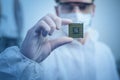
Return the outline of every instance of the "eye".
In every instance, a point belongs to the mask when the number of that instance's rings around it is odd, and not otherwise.
[[[80,11],[81,10],[85,10],[87,6],[83,4],[82,4],[80,5],[79,6]]]
[[[70,11],[74,9],[73,8],[71,5],[65,5],[64,7],[65,9]]]

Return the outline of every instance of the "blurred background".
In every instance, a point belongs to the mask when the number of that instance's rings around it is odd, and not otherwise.
[[[41,18],[46,15],[46,14],[51,13],[55,14],[54,7],[56,5],[54,1],[55,0],[0,0],[0,51],[2,51],[7,47],[14,45],[18,45],[19,46],[24,38],[28,30],[29,29]],[[98,30],[100,35],[100,41],[102,41],[108,45],[112,50],[117,64],[117,67],[120,74],[120,71],[120,34],[120,0],[95,0],[96,8],[95,12],[96,12],[94,17],[92,26]],[[6,41],[7,43],[4,42]]]

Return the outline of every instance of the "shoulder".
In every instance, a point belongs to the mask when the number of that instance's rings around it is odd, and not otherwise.
[[[97,51],[98,50],[99,52],[99,50],[103,52],[111,53],[112,52],[109,46],[102,42],[99,41],[95,43],[95,47]]]
[[[110,60],[114,61],[114,59],[115,61],[114,56],[109,46],[102,42],[97,42],[96,44],[95,42],[96,55],[97,58],[100,58],[104,60],[107,60],[112,61]]]

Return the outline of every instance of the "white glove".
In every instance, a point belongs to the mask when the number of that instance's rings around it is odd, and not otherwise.
[[[54,15],[50,14],[47,15],[38,21],[38,23],[28,31],[27,35],[24,41],[23,42],[22,47],[21,45],[21,50],[22,54],[29,58],[38,62],[40,62],[44,60],[54,49],[62,45],[72,42],[73,39],[68,37],[65,37],[53,40],[46,40],[46,36],[49,35],[53,35],[51,34],[55,31],[53,30],[59,30],[62,25],[66,25],[72,22],[71,20],[67,19],[62,19]]]

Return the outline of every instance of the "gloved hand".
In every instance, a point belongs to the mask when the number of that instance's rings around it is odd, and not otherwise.
[[[54,15],[50,14],[48,14],[39,21],[38,22],[36,25],[29,30],[24,41],[23,42],[22,47],[21,45],[21,50],[20,50],[22,54],[29,58],[38,62],[40,62],[44,60],[47,56],[49,56],[52,51],[58,47],[65,44],[72,42],[73,39],[68,37],[65,37],[53,40],[47,40],[46,37],[48,35],[52,35],[52,34],[55,30],[59,30],[62,25],[66,25],[72,22],[71,20],[67,19],[62,19]]]

